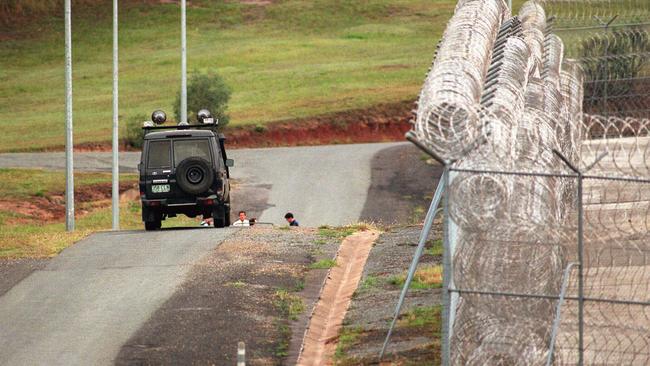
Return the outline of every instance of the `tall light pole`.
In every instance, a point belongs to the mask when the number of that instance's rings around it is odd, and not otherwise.
[[[75,226],[74,207],[74,185],[73,152],[73,141],[72,98],[72,49],[71,26],[71,0],[65,0],[64,4],[65,18],[65,82],[66,104],[65,116],[66,120],[66,138],[65,143],[66,155],[66,231],[73,231]]]
[[[112,226],[113,230],[119,230],[119,146],[119,116],[118,61],[118,0],[113,0],[113,111],[112,146]]]
[[[186,0],[181,0],[181,90],[180,121],[176,122],[187,122],[187,56],[186,45],[187,47],[186,38]]]

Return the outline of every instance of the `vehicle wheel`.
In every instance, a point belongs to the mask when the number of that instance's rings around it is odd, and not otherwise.
[[[224,206],[218,206],[214,209],[212,217],[213,216],[214,227],[217,228],[222,228],[226,226],[226,217],[225,215],[226,211]]]
[[[227,227],[231,225],[231,216],[230,218],[231,210],[229,206],[225,208],[225,217],[224,215],[225,221],[225,226]]]
[[[160,219],[155,221],[145,221],[145,230],[147,231],[151,231],[158,230],[162,227]]]
[[[214,172],[209,162],[204,159],[197,157],[190,157],[180,162],[176,171],[177,184],[185,193],[192,195],[199,195],[206,192],[212,185],[214,181]]]

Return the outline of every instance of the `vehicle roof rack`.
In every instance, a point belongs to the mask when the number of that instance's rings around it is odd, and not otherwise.
[[[217,124],[184,124],[182,125],[168,125],[166,126],[162,125],[154,126],[145,126],[141,128],[146,131],[144,132],[159,130],[176,130],[199,129],[209,129],[215,131],[217,130]]]

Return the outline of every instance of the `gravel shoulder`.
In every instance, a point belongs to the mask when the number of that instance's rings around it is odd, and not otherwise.
[[[290,229],[255,227],[241,230],[203,257],[192,269],[186,280],[169,300],[163,304],[122,348],[116,361],[116,365],[169,365],[192,364],[231,365],[236,361],[237,342],[246,342],[247,365],[261,365],[292,364],[299,350],[307,321],[327,274],[327,268],[310,269],[310,265],[334,258],[340,239],[336,235],[324,234],[317,229]]]

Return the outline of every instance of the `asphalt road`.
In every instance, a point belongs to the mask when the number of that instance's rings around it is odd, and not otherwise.
[[[138,231],[95,234],[67,249],[48,263],[39,264],[18,277],[12,277],[0,297],[0,365],[111,365],[124,344],[143,327],[155,312],[181,288],[191,268],[235,230],[196,229],[190,230],[164,230],[157,232]],[[283,216],[286,211],[294,211],[302,226],[339,225],[364,220],[392,221],[412,217],[412,208],[424,205],[434,188],[438,169],[426,164],[418,150],[408,143],[384,143],[287,148],[232,150],[229,155],[236,160],[231,174],[235,178],[234,209],[250,209],[260,220],[286,225]],[[0,168],[10,167],[64,169],[64,155],[60,153],[37,154],[0,154]],[[77,153],[76,170],[110,171],[110,153]],[[122,172],[135,171],[140,153],[123,153],[121,157]],[[0,276],[7,275],[0,266]]]
[[[238,184],[237,188],[245,195],[256,195],[252,198],[239,196],[233,197],[233,210],[253,211],[260,221],[286,225],[283,217],[286,212],[292,211],[302,226],[343,225],[358,221],[362,215],[371,183],[371,168],[374,156],[380,151],[399,146],[410,146],[410,143],[376,143],[282,148],[247,149],[229,150],[229,157],[235,159],[235,166],[230,173]],[[65,169],[65,153],[34,153],[0,154],[0,167],[59,169]],[[76,171],[111,171],[111,153],[76,153],[74,165]],[[136,172],[140,156],[139,152],[120,153],[120,172]]]
[[[0,365],[106,365],[111,364],[125,341],[169,298],[184,280],[192,265],[237,229],[205,229],[190,230],[166,230],[155,232],[109,232],[96,234],[67,249],[49,263],[44,269],[36,271],[16,285],[0,298]]]

